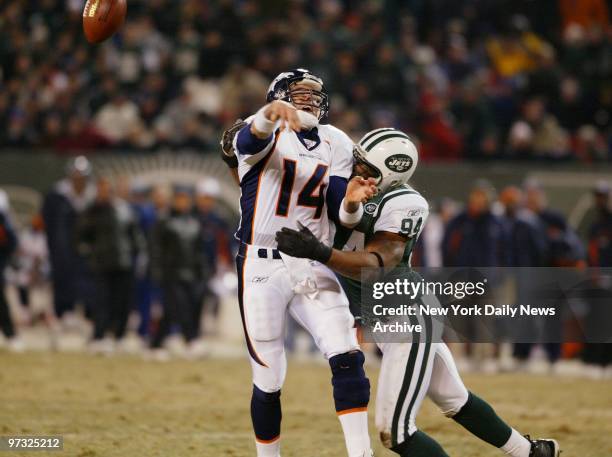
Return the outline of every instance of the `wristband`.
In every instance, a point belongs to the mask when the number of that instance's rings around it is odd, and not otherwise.
[[[252,121],[252,124],[256,131],[267,135],[267,136],[272,134],[276,128],[278,121],[272,121],[268,119],[265,115],[266,105],[259,110],[255,115]]]
[[[343,199],[340,205],[339,212],[339,218],[342,224],[348,226],[353,226],[357,225],[360,221],[363,215],[364,211],[363,205],[360,203],[357,211],[353,213],[349,213],[344,209],[344,205],[345,199]]]

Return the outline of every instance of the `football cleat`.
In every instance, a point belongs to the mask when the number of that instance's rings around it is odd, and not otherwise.
[[[531,446],[529,457],[559,457],[561,452],[557,441],[553,439],[545,439],[531,440],[529,434],[524,437],[530,442]]]

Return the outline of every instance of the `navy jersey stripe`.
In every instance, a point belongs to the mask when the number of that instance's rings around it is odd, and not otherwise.
[[[250,356],[261,366],[267,367],[266,363],[261,359],[255,350],[247,330],[244,306],[244,271],[246,260],[248,253],[248,246],[245,251],[244,256],[240,255],[236,257],[238,280],[238,290],[239,306],[245,339]]]
[[[287,217],[291,200],[291,197],[295,180],[297,162],[294,160],[285,158],[283,161],[283,174],[280,192],[277,200],[276,213],[278,216]]]
[[[243,177],[240,183],[241,189],[240,207],[241,209],[241,219],[240,226],[235,236],[241,241],[248,244],[252,243],[253,233],[253,226],[259,188],[260,180],[266,165],[274,151],[278,140],[279,132],[277,132],[275,140],[268,154],[253,166]]]
[[[272,140],[272,134],[264,139],[259,138],[251,133],[251,123],[242,128],[237,135],[237,152],[242,155],[254,155],[264,150]]]

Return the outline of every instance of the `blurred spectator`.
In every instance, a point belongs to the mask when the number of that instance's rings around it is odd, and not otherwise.
[[[97,129],[107,138],[114,143],[129,142],[137,138],[143,128],[143,122],[139,114],[139,110],[137,105],[129,100],[124,94],[116,94],[110,102],[101,107],[95,117],[95,124]],[[145,142],[140,144],[145,147]]]
[[[138,271],[138,277],[136,295],[137,304],[140,316],[138,331],[140,336],[150,336],[154,326],[152,317],[153,305],[155,304],[163,308],[163,298],[159,276],[155,276],[153,272],[153,257],[157,240],[154,235],[156,226],[159,221],[167,217],[169,209],[169,191],[165,186],[157,185],[150,190],[150,207],[148,201],[142,201],[142,194],[134,196],[134,204],[140,220],[141,228],[146,237],[148,256],[146,267],[146,271]],[[135,188],[135,193],[139,192]]]
[[[446,75],[451,83],[462,83],[473,75],[476,69],[475,64],[472,60],[469,51],[465,37],[459,34],[455,34],[449,37],[448,56],[446,62],[443,64]]]
[[[100,178],[97,183],[97,191],[95,200],[81,215],[78,222],[77,236],[79,253],[85,257],[95,279],[95,303],[93,311],[94,331],[91,349],[95,352],[113,348],[102,341],[110,330],[118,343],[125,336],[127,321],[132,302],[136,258],[144,251],[144,241],[137,222],[129,205],[123,200],[114,196],[111,184],[106,178]]]
[[[490,39],[487,45],[487,51],[495,69],[499,75],[506,78],[510,78],[534,68],[538,54],[542,51],[545,43],[535,34],[529,30],[528,21],[524,16],[516,16],[512,18],[507,30],[500,35]]]
[[[153,187],[151,199],[154,207],[155,215],[156,222],[161,219],[167,216],[169,209],[169,205],[170,193],[166,186],[158,185]]]
[[[496,267],[505,265],[505,255],[504,248],[506,240],[505,233],[501,220],[491,212],[494,195],[494,190],[489,183],[481,181],[475,184],[469,195],[467,207],[449,222],[446,228],[442,244],[444,266]]]
[[[495,191],[487,181],[476,181],[469,195],[466,209],[450,220],[446,227],[442,243],[443,262],[445,267],[484,267],[493,268],[505,265],[505,248],[507,239],[502,222],[492,211],[492,207]],[[492,357],[497,349],[488,345],[468,344],[466,346],[466,353],[475,356],[473,361],[484,367],[495,364]],[[453,321],[453,328],[471,341],[478,341],[482,336],[482,329],[477,326],[473,320],[467,320],[460,318]],[[488,281],[496,279],[489,274]],[[467,274],[473,274],[468,269]]]
[[[469,80],[464,83],[460,89],[460,95],[450,108],[458,131],[461,135],[463,139],[465,150],[465,156],[471,158],[480,158],[493,157],[496,153],[498,148],[497,129],[488,102],[483,93],[477,81],[473,80]]]
[[[530,98],[523,104],[522,117],[511,127],[509,156],[519,158],[527,158],[531,155],[541,158],[561,158],[566,157],[570,154],[567,134],[559,125],[555,117],[547,113],[544,101],[540,98]]]
[[[510,186],[502,190],[499,199],[504,208],[504,214],[502,218],[506,233],[506,243],[505,266],[512,267],[534,267],[545,266],[548,247],[546,241],[545,229],[535,214],[525,208],[525,202],[522,190],[515,186]]]
[[[557,55],[554,48],[546,43],[534,58],[534,68],[526,74],[526,81],[518,83],[518,87],[525,85],[522,91],[524,97],[532,98],[533,97],[540,97],[548,103],[553,103],[558,97],[563,71],[559,66],[557,60]]]
[[[600,182],[593,190],[594,207],[596,212],[595,219],[592,224],[589,235],[588,254],[588,262],[590,266],[597,267],[612,267],[612,195],[610,185],[605,182]]]
[[[16,281],[21,305],[29,311],[31,296],[33,289],[43,284],[48,280],[49,274],[49,263],[47,243],[44,224],[41,214],[35,214],[32,218],[30,224],[19,233],[19,246],[17,254],[17,262]]]
[[[577,235],[568,224],[564,216],[559,212],[549,208],[546,196],[541,186],[535,180],[525,183],[526,205],[537,217],[545,230],[547,251],[544,265],[548,267],[581,268],[585,266],[585,252],[584,247]],[[561,355],[561,343],[546,343],[544,347],[548,357],[548,361],[552,364],[556,363]],[[561,322],[554,320],[546,321],[546,330],[548,335],[555,335],[550,339],[559,340],[562,331]],[[515,345],[515,355],[520,360],[526,360],[534,344]]]
[[[160,295],[159,288],[155,286],[151,278],[150,259],[148,256],[140,256],[139,261],[136,265],[136,276],[135,293],[136,307],[138,311],[140,319],[138,327],[138,334],[142,337],[149,336],[152,301],[156,299],[159,301]],[[131,206],[139,228],[144,237],[148,253],[151,249],[151,241],[152,231],[157,219],[155,207],[150,199],[152,189],[143,182],[133,182],[131,190]]]
[[[53,288],[53,297],[55,313],[60,318],[67,312],[74,311],[76,300],[81,300],[88,310],[91,311],[92,290],[93,286],[91,274],[84,260],[77,251],[75,246],[77,220],[79,216],[89,205],[95,197],[95,187],[90,181],[92,170],[90,162],[82,155],[68,162],[66,178],[58,182],[46,196],[43,205],[42,214],[46,231]]]
[[[219,182],[212,178],[208,178],[197,183],[196,188],[196,213],[200,223],[204,247],[203,254],[206,267],[206,278],[203,283],[202,296],[204,303],[216,320],[219,310],[219,298],[214,290],[213,281],[219,270],[224,271],[233,269],[232,260],[233,256],[231,230],[230,226],[219,213],[217,207],[217,201],[221,192]]]
[[[559,6],[563,21],[563,27],[567,28],[573,25],[578,25],[586,29],[593,27],[598,27],[605,29],[609,23],[609,15],[608,6],[605,0],[559,0]]]
[[[607,150],[605,138],[598,132],[596,128],[591,125],[584,125],[578,129],[574,141],[574,146],[577,157],[578,157],[585,162],[600,162],[609,160],[612,157]]]
[[[199,221],[192,213],[192,190],[182,186],[177,186],[174,191],[172,207],[168,215],[159,219],[154,227],[151,257],[153,277],[161,285],[164,305],[162,320],[151,342],[152,348],[159,349],[175,324],[179,325],[185,341],[191,349],[199,334],[202,305],[200,292],[205,272],[205,267],[203,259],[204,245]]]
[[[590,228],[588,250],[588,264],[595,269],[612,267],[612,221],[611,190],[609,184],[601,181],[593,190],[594,206],[597,213],[595,220]],[[608,281],[598,280],[596,270],[594,273],[592,298],[594,302],[587,318],[587,332],[590,325],[600,326],[602,322],[610,322],[612,315],[609,305],[612,301],[612,287]],[[583,359],[586,363],[594,366],[596,370],[602,370],[612,364],[612,344],[586,344]]]
[[[527,122],[521,120],[516,122],[512,127],[509,133],[507,148],[508,148],[508,157],[511,157],[519,159],[527,159],[534,155],[533,144],[533,130]]]
[[[8,212],[9,208],[8,198],[5,192],[0,189],[0,328],[5,336],[8,340],[10,349],[19,352],[23,349],[23,344],[17,337],[5,292],[5,270],[11,258],[17,247],[17,237],[10,221]]]
[[[607,209],[612,209],[609,204],[610,202],[606,190],[609,186],[608,182],[604,181],[600,181],[596,183],[595,188],[591,190],[592,195],[591,206],[586,211],[579,222],[576,230],[581,240],[588,246],[592,227],[599,219],[601,213]]]
[[[571,131],[575,131],[583,125],[591,123],[592,119],[592,114],[585,98],[580,82],[575,77],[567,77],[560,81],[559,96],[551,101],[551,110],[558,120],[561,127]]]
[[[430,213],[423,231],[416,244],[411,260],[411,264],[415,266],[422,266],[434,268],[439,268],[443,266],[442,242],[447,224],[457,215],[457,203],[450,199],[444,199],[437,205],[437,210]]]
[[[524,207],[525,202],[522,190],[514,186],[509,186],[500,193],[500,202],[504,208],[503,220],[507,236],[506,249],[506,266],[514,268],[510,272],[515,281],[516,303],[526,303],[528,298],[539,285],[534,280],[531,268],[546,266],[548,248],[545,229],[541,222],[534,213]],[[529,343],[514,343],[513,354],[521,366],[524,366],[529,358],[533,345]],[[533,320],[519,317],[518,325],[524,338],[528,340],[531,335],[536,334]],[[559,359],[559,344],[545,344],[545,349],[549,355],[549,362],[554,363]],[[558,319],[554,324],[559,324]]]
[[[463,145],[460,137],[451,122],[450,118],[445,110],[444,101],[434,93],[430,92],[423,95],[420,101],[417,131],[420,142],[419,153],[425,160],[430,159],[459,159],[463,150]]]
[[[377,71],[370,73],[367,83],[372,93],[376,94],[376,103],[387,104],[405,101],[406,84],[403,78],[402,73],[397,61],[395,47],[390,43],[383,43],[379,48],[376,56],[376,60],[373,64]]]
[[[532,181],[525,183],[526,201],[526,206],[530,210],[537,216],[545,228],[546,232],[548,251],[545,265],[553,267],[577,267],[585,265],[585,251],[582,243],[575,232],[568,224],[564,216],[559,212],[548,207],[547,199],[545,194],[539,183]]]

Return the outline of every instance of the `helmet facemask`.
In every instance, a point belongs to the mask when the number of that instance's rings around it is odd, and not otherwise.
[[[293,83],[290,87],[286,101],[292,103],[296,109],[307,112],[315,116],[319,120],[321,119],[323,110],[322,109],[327,103],[327,95],[323,92],[313,88],[303,87],[306,85],[301,85],[298,87],[294,87],[300,83]]]
[[[320,121],[327,117],[329,109],[329,98],[327,92],[321,82],[313,77],[303,76],[293,78],[289,78],[274,91],[273,99],[278,100],[282,100],[290,103],[298,109],[308,113],[314,116]]]
[[[353,152],[354,162],[352,176],[350,177],[360,176],[366,179],[369,178],[374,178],[376,181],[376,186],[379,186],[382,180],[382,174],[380,170],[366,159],[364,154],[359,145],[354,145]],[[363,176],[365,175],[357,169],[359,168],[365,169],[367,176]]]

